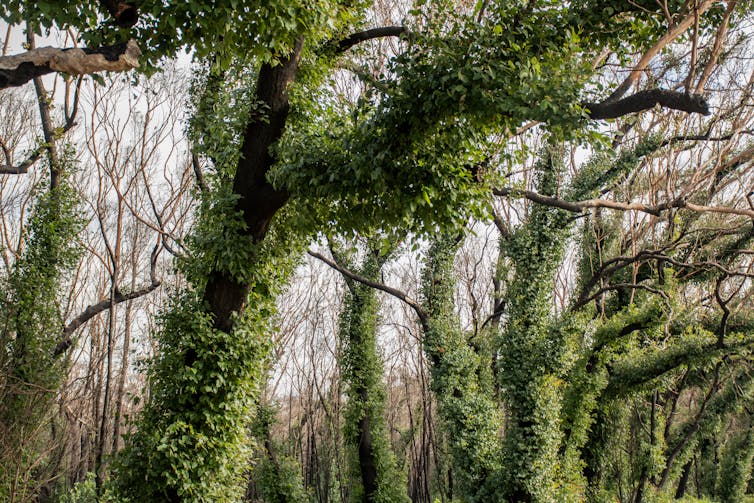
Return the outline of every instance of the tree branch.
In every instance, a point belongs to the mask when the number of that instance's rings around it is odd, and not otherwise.
[[[392,36],[397,37],[409,34],[409,32],[407,28],[403,26],[387,26],[367,30],[351,34],[347,37],[339,41],[335,42],[335,51],[339,54],[360,43],[372,39]]]
[[[60,72],[72,75],[82,75],[105,71],[121,72],[130,70],[138,67],[141,51],[134,40],[124,43],[92,49],[88,48],[68,48],[64,49],[49,47],[34,49],[18,55],[0,57],[0,89],[20,86],[36,77],[55,72]]]
[[[540,194],[532,191],[509,188],[493,189],[493,194],[504,197],[522,197],[539,204],[558,208],[575,213],[579,213],[589,208],[605,208],[623,211],[639,211],[656,216],[660,216],[662,212],[671,209],[685,209],[702,213],[714,213],[731,214],[750,217],[754,219],[754,210],[748,209],[733,208],[721,206],[711,206],[699,205],[687,202],[684,198],[678,198],[672,201],[653,206],[642,203],[625,203],[601,199],[592,199],[574,202]]]
[[[53,355],[59,356],[70,348],[73,342],[72,335],[78,328],[94,317],[120,303],[136,299],[150,293],[160,286],[162,282],[153,280],[152,283],[138,290],[126,294],[116,291],[112,301],[110,297],[95,304],[89,306],[80,314],[66,325],[63,330],[63,336],[60,342],[56,346]]]
[[[646,285],[634,283],[621,283],[619,284],[607,285],[598,290],[590,296],[583,299],[579,299],[571,308],[571,311],[576,311],[605,293],[616,290],[627,289],[641,289],[660,296],[665,300],[666,304],[670,305],[670,300],[667,294],[661,290]]]
[[[24,161],[16,165],[10,164],[0,165],[0,174],[26,174],[28,170],[42,155],[47,149],[47,145],[43,144],[30,153]],[[76,125],[75,118],[78,110],[79,96],[77,87],[76,94],[73,105],[73,109],[70,114],[67,114],[66,121],[62,128],[54,134],[56,139],[61,137],[71,130]],[[6,158],[10,158],[9,154],[6,154]]]
[[[650,109],[659,104],[663,107],[690,113],[700,113],[704,115],[710,115],[709,105],[703,96],[699,94],[687,94],[682,92],[662,89],[651,89],[638,92],[621,100],[607,100],[597,103],[583,102],[582,106],[588,110],[589,117],[596,120],[616,118]]]
[[[611,95],[606,101],[616,101],[624,95],[630,88],[634,84],[638,81],[641,75],[655,56],[665,47],[682,34],[693,24],[696,19],[713,5],[713,0],[705,0],[696,7],[695,12],[689,15],[676,24],[647,51],[631,71],[628,76],[623,82]]]
[[[421,306],[418,302],[410,298],[406,293],[378,282],[372,281],[353,272],[320,254],[311,250],[306,252],[311,256],[320,260],[346,277],[370,287],[387,293],[395,297],[409,305],[416,313],[426,334],[428,325],[428,314]]]

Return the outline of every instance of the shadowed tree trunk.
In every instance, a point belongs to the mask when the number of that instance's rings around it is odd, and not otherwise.
[[[275,160],[269,150],[282,136],[289,111],[288,89],[295,78],[304,41],[300,37],[295,44],[292,53],[275,67],[268,63],[261,66],[254,98],[265,105],[266,113],[253,113],[244,131],[241,152],[232,191],[239,196],[238,209],[242,211],[247,233],[257,242],[261,242],[266,235],[271,221],[277,211],[285,204],[289,197],[288,192],[277,190],[267,181],[266,177]],[[225,271],[214,271],[208,280],[203,298],[214,317],[214,327],[224,331],[232,330],[231,315],[243,310],[250,286],[238,281]]]

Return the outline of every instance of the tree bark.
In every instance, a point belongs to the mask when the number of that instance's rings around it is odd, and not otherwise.
[[[60,48],[46,47],[30,50],[22,54],[0,57],[0,89],[20,86],[36,77],[55,72],[62,72],[71,75],[83,75],[107,71],[124,72],[138,67],[141,52],[135,41],[131,40],[127,42],[98,48]]]
[[[683,466],[682,471],[675,494],[674,499],[682,499],[685,495],[693,461],[693,457],[688,460],[686,464]]]
[[[299,37],[290,55],[275,66],[267,63],[261,67],[257,83],[256,100],[264,104],[266,113],[253,113],[244,131],[241,152],[233,187],[234,193],[240,196],[237,206],[242,212],[247,227],[246,232],[257,242],[261,242],[266,235],[273,216],[289,199],[289,192],[276,189],[265,179],[275,160],[269,150],[282,136],[289,111],[288,88],[295,78],[304,40]],[[204,300],[214,318],[214,328],[228,332],[233,328],[232,315],[239,312],[244,308],[250,285],[240,282],[225,271],[213,271],[209,277],[204,294]]]
[[[588,110],[589,117],[596,120],[616,118],[650,109],[658,105],[667,108],[692,113],[710,114],[709,106],[703,96],[695,94],[688,94],[676,91],[660,89],[648,89],[619,100],[611,99],[598,103],[585,103],[581,104]]]

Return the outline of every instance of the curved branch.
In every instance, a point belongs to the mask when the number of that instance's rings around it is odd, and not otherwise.
[[[597,120],[616,118],[650,109],[658,105],[667,108],[692,113],[710,114],[709,105],[703,96],[699,94],[687,94],[682,92],[662,89],[651,89],[638,92],[621,100],[607,100],[597,103],[583,102],[582,106],[587,109],[590,118]]]
[[[358,282],[370,287],[387,293],[397,298],[405,303],[415,311],[426,334],[428,330],[428,314],[421,306],[418,302],[409,297],[406,293],[378,282],[372,281],[357,274],[329,259],[319,253],[311,251],[306,252],[311,256],[320,260],[343,275],[350,279]]]
[[[667,294],[661,290],[650,286],[636,283],[620,283],[605,286],[596,291],[595,293],[583,299],[579,299],[571,308],[571,311],[576,311],[605,293],[616,290],[625,289],[641,289],[660,296],[665,300],[666,304],[670,305],[670,300]]]
[[[89,306],[80,314],[66,325],[63,330],[63,337],[60,342],[56,345],[53,355],[58,356],[68,350],[73,343],[72,334],[81,326],[94,317],[120,303],[136,299],[152,292],[161,285],[161,281],[153,281],[150,285],[126,294],[116,291],[113,300],[109,297],[95,304]]]
[[[347,37],[335,43],[335,49],[337,53],[341,53],[358,44],[365,41],[377,38],[388,37],[392,36],[397,37],[409,34],[409,32],[407,28],[403,26],[387,26],[367,30],[351,34]]]
[[[133,39],[127,42],[93,49],[89,48],[60,48],[46,47],[30,50],[22,54],[0,57],[0,89],[20,86],[36,77],[55,72],[60,72],[72,75],[83,75],[106,71],[124,72],[139,67],[139,59],[141,51]]]

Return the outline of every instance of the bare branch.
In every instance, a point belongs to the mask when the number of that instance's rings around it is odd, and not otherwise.
[[[141,51],[133,39],[128,42],[94,49],[86,48],[68,48],[64,49],[49,47],[34,49],[18,55],[0,57],[0,89],[20,86],[36,77],[55,72],[60,72],[72,75],[82,75],[105,71],[121,72],[130,70],[138,67]]]
[[[739,0],[731,0],[728,4],[722,20],[718,28],[713,47],[710,54],[708,62],[703,71],[694,91],[698,94],[702,92],[709,78],[716,67],[723,48],[723,42],[728,30],[731,16]]]
[[[667,108],[692,113],[710,114],[709,105],[703,96],[698,94],[687,94],[682,92],[662,89],[651,89],[638,92],[621,100],[613,100],[609,99],[599,103],[582,103],[583,107],[587,109],[590,118],[597,120],[616,118],[650,109],[658,105]]]
[[[352,34],[345,38],[335,43],[336,52],[341,53],[358,44],[365,41],[377,38],[390,37],[397,37],[409,34],[409,32],[407,28],[403,26],[388,26],[384,27],[375,28]]]
[[[139,298],[152,292],[161,285],[161,281],[153,281],[151,284],[129,293],[124,294],[117,290],[112,299],[109,297],[95,304],[89,306],[80,314],[66,325],[63,330],[63,336],[60,342],[56,346],[54,352],[54,356],[59,356],[70,348],[73,342],[71,335],[81,326],[94,317],[120,303]]]
[[[406,293],[378,282],[372,281],[357,274],[316,252],[310,251],[306,252],[311,256],[320,260],[346,277],[370,287],[387,293],[397,298],[405,303],[413,309],[419,318],[422,325],[426,332],[428,328],[428,314],[417,301],[410,298]]]
[[[634,66],[629,75],[623,82],[610,96],[606,101],[616,101],[624,95],[630,88],[634,84],[638,81],[642,73],[648,66],[652,59],[665,47],[682,34],[694,23],[695,19],[702,14],[714,4],[714,0],[705,0],[698,5],[695,11],[675,25],[662,37],[661,37],[653,47],[643,55],[639,62]]]
[[[713,213],[732,214],[754,218],[754,210],[716,206],[707,206],[690,203],[683,198],[679,198],[669,202],[653,206],[642,203],[624,203],[602,199],[593,199],[574,202],[540,194],[532,191],[509,188],[493,189],[495,195],[506,197],[522,197],[536,203],[552,207],[556,207],[570,212],[579,213],[588,208],[606,208],[623,211],[638,211],[658,216],[664,211],[676,208],[689,210],[702,213]]]

